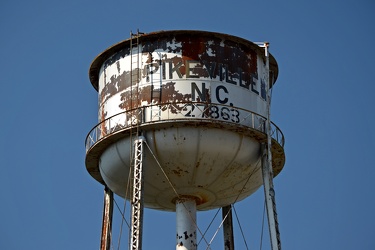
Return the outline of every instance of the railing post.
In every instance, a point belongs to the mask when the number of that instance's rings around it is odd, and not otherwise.
[[[123,128],[126,129],[138,123],[144,123],[153,122],[154,118],[150,112],[150,119],[147,119],[147,114],[146,109],[150,107],[157,106],[159,107],[160,113],[158,121],[173,119],[183,119],[181,110],[185,108],[190,108],[195,111],[199,110],[200,114],[195,116],[196,119],[214,119],[207,116],[206,112],[208,113],[212,104],[211,103],[201,103],[185,102],[179,103],[167,103],[158,105],[144,106],[134,109],[119,113],[104,120],[97,124],[89,133],[86,138],[86,152],[102,138],[109,135],[118,129],[111,129],[114,124],[114,128],[118,125],[122,125]],[[241,111],[246,113],[245,117],[241,121],[241,125],[266,133],[266,128],[265,124],[267,120],[266,118],[251,111],[250,110],[240,109]],[[272,123],[272,138],[278,142],[282,146],[284,146],[284,138],[282,133],[277,126]],[[123,122],[112,122],[111,120],[116,118],[119,115],[124,116]],[[176,109],[181,111],[177,114],[172,116],[171,109]],[[247,121],[251,114],[251,122],[242,122]],[[200,104],[204,104],[204,109],[201,110],[202,106]],[[161,114],[163,108],[163,118]],[[216,120],[220,121],[223,119],[218,119]],[[223,105],[216,104],[220,106],[225,106]],[[183,105],[182,107],[177,105]],[[246,114],[250,113],[250,115]]]

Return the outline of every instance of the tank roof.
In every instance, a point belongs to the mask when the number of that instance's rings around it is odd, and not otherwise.
[[[152,32],[150,33],[140,34],[139,38],[140,38],[142,42],[147,41],[157,41],[163,38],[173,38],[180,35],[184,35],[189,34],[189,36],[199,37],[203,37],[218,38],[224,40],[229,40],[236,43],[240,44],[251,49],[255,51],[259,54],[264,56],[264,50],[256,44],[245,39],[235,36],[221,33],[204,31],[190,30],[177,30],[165,31],[160,31]],[[131,37],[118,43],[108,48],[96,57],[91,64],[89,71],[89,78],[91,83],[96,90],[98,90],[99,71],[105,61],[115,53],[125,48],[130,48]],[[275,83],[278,75],[278,66],[276,61],[274,57],[270,53],[269,61],[270,71],[272,71],[274,80],[271,84]]]

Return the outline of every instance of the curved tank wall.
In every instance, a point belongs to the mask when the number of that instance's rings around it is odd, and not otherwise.
[[[118,195],[129,199],[130,195],[127,186],[131,159],[132,145],[137,130],[143,131],[146,141],[144,164],[145,192],[144,201],[146,207],[165,210],[174,210],[176,194],[194,196],[200,210],[224,206],[240,200],[250,195],[262,185],[260,143],[265,139],[264,124],[266,113],[266,99],[265,86],[266,72],[264,51],[254,44],[241,38],[211,32],[191,31],[164,31],[142,35],[139,39],[139,45],[132,48],[129,39],[108,49],[95,59],[90,69],[90,80],[99,93],[99,122],[94,131],[96,136],[90,137],[86,163],[89,172],[99,181],[105,184]],[[284,165],[285,158],[281,143],[274,139],[276,175]],[[276,80],[278,71],[276,61],[271,57],[270,63],[271,79]]]
[[[99,94],[99,120],[101,121],[115,114],[141,106],[156,104],[186,102],[195,102],[214,103],[247,109],[262,115],[266,116],[265,67],[263,55],[247,46],[231,40],[200,33],[194,36],[188,33],[182,33],[171,36],[159,36],[157,40],[143,41],[147,37],[141,39],[141,45],[133,49],[131,54],[129,46],[115,52],[102,64],[99,74],[98,88]]]

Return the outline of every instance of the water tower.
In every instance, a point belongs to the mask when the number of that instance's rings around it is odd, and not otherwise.
[[[103,52],[92,62],[89,73],[91,83],[98,92],[99,102],[98,123],[89,133],[86,139],[86,167],[91,176],[106,187],[106,198],[103,221],[102,249],[107,249],[111,219],[111,192],[131,201],[131,249],[141,249],[143,207],[160,210],[176,211],[177,225],[176,249],[196,249],[196,211],[223,207],[229,214],[231,205],[251,195],[264,183],[273,249],[280,249],[272,179],[282,170],[285,160],[283,147],[284,139],[281,130],[269,120],[270,89],[275,82],[278,74],[278,67],[274,58],[268,54],[268,44],[256,44],[235,36],[211,32],[179,30],[131,34],[131,38],[114,45]],[[225,240],[234,242],[230,236]]]

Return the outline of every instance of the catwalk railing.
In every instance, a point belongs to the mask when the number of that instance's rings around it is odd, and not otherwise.
[[[266,134],[265,125],[266,118],[249,110],[221,104],[192,102],[168,103],[138,107],[138,108],[122,112],[109,117],[97,124],[88,134],[85,142],[87,151],[96,143],[100,140],[118,131],[128,129],[137,125],[144,125],[153,123],[168,122],[191,121],[207,121],[221,123],[219,122],[247,127],[261,132]],[[271,135],[283,148],[284,144],[284,136],[280,129],[273,123],[271,123]]]

